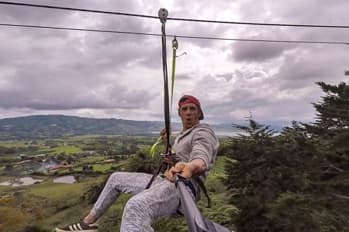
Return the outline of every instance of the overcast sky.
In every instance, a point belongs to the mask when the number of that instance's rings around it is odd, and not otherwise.
[[[163,84],[160,37],[89,32],[25,28],[0,26],[0,118],[48,114],[60,114],[99,118],[118,118],[136,120],[163,120]],[[188,39],[178,39],[179,47],[177,54],[186,54],[177,58],[174,99],[175,103],[182,94],[193,94],[201,100],[206,120],[210,123],[230,123],[242,121],[251,114],[258,122],[289,122],[293,120],[307,122],[314,121],[315,112],[311,103],[320,101],[323,93],[315,83],[321,81],[334,84],[348,82],[349,76],[344,75],[345,70],[349,70],[349,45],[336,45],[246,42]],[[130,13],[157,16],[159,8],[167,8],[170,17],[267,23],[343,25],[349,25],[349,0],[316,0],[260,1],[206,0],[198,1],[176,0],[159,1],[131,0],[25,0],[21,2]],[[0,5],[0,23],[27,24],[34,25],[154,33],[162,33],[159,19],[142,18],[4,5]],[[276,27],[198,23],[168,20],[165,25],[167,34],[248,39],[327,41],[349,41],[349,29]],[[171,37],[167,37],[168,68],[171,72]],[[178,120],[174,103],[172,117],[173,122]]]

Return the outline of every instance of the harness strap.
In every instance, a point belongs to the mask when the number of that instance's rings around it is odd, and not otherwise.
[[[201,178],[198,177],[200,176],[195,176],[191,178],[196,181],[198,183],[199,187],[204,193],[207,199],[207,208],[211,208],[211,199],[208,194],[207,190]],[[193,184],[193,182],[180,176],[181,175],[177,175],[176,185],[177,187],[178,181],[182,181],[191,191],[195,199],[197,196],[197,192]],[[180,209],[182,202],[180,201],[178,206],[177,213],[177,214],[182,215],[184,215],[182,211]]]
[[[193,178],[198,184],[200,188],[204,193],[207,199],[207,208],[211,208],[212,204],[211,203],[211,199],[206,188],[204,183],[202,179],[198,176],[194,176]]]
[[[158,169],[155,171],[151,178],[146,187],[146,189],[150,188],[156,176],[158,176],[162,169],[166,169],[170,166],[173,166],[173,159],[171,155],[167,154],[162,158],[159,165],[158,164]]]

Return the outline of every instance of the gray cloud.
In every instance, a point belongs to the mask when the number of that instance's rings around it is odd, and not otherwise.
[[[39,110],[58,110],[69,109],[92,108],[98,109],[105,108],[137,109],[148,106],[154,96],[144,90],[129,91],[125,86],[113,84],[104,88],[95,88],[81,84],[81,85],[64,82],[55,81],[50,83],[49,80],[43,83],[41,81],[31,79],[28,84],[22,83],[19,87],[17,82],[15,86],[6,86],[6,88],[0,88],[0,107],[5,108],[20,108],[18,107],[29,108]]]
[[[103,108],[117,107],[122,108],[135,108],[147,105],[153,96],[144,90],[131,91],[125,86],[115,83],[112,90],[107,91],[111,81],[110,76],[117,76],[124,69],[128,62],[138,59],[147,58],[146,54],[132,43],[111,36],[89,35],[82,37],[83,41],[77,40],[69,35],[64,39],[53,36],[45,37],[39,41],[34,40],[30,33],[1,44],[4,49],[0,59],[2,61],[1,69],[6,71],[0,75],[5,84],[0,84],[1,94],[0,106],[7,108],[23,107],[37,109]],[[139,101],[134,100],[136,97]],[[7,38],[11,37],[11,34]]]
[[[250,42],[252,43],[235,43],[233,50],[233,56],[235,60],[240,61],[247,61],[262,62],[271,59],[276,58],[280,56],[288,49],[286,45],[280,44],[270,44],[256,43]]]
[[[344,79],[344,72],[347,68],[347,61],[349,58],[349,54],[344,50],[339,47],[335,48],[321,46],[310,49],[302,49],[292,54],[286,55],[283,63],[280,67],[279,72],[275,75],[274,80],[279,82],[280,89],[294,89],[301,88],[305,86],[313,85],[315,82],[326,81],[329,83],[338,83]]]
[[[83,32],[1,27],[0,34],[0,108],[7,112],[0,116],[56,112],[97,117],[133,117],[139,119],[162,119],[161,100],[162,81],[161,52],[161,41],[159,37]],[[187,56],[178,58],[176,73],[175,95],[177,100],[180,94],[189,93],[198,96],[202,102],[207,122],[233,122],[241,120],[251,112],[257,120],[272,121],[310,120],[315,115],[311,103],[320,100],[321,92],[314,82],[323,81],[335,84],[346,79],[343,71],[349,69],[346,63],[349,59],[346,46],[333,46],[229,42],[186,39],[180,39],[178,54],[187,51]],[[172,17],[277,23],[328,24],[349,25],[346,9],[349,3],[343,0],[331,3],[321,0],[280,2],[274,1],[251,1],[235,2],[223,0],[198,2],[179,0],[174,2],[152,1],[97,1],[93,0],[55,1],[40,0],[27,2],[133,13],[156,15],[159,7],[167,7]],[[0,4],[0,21],[11,23],[28,23],[32,24],[128,31],[160,33],[160,24],[159,20],[65,11],[4,6]],[[299,40],[349,40],[349,32],[345,30],[305,28],[244,26],[167,21],[166,28],[168,34],[264,39]],[[171,42],[172,38],[168,38],[168,69],[171,70]]]
[[[176,76],[176,80],[182,81],[180,80],[183,80],[184,81],[193,79],[193,75],[191,74],[179,73],[181,74],[177,74]]]
[[[290,1],[286,4],[280,1],[269,1],[257,2],[250,0],[238,5],[241,15],[244,20],[251,20],[270,22],[304,24],[326,24],[344,22],[348,22],[348,19],[344,15],[345,10],[348,6],[348,1],[337,1],[333,4],[329,4],[328,0],[310,0],[305,2],[297,0]]]
[[[7,22],[28,23],[39,22],[43,21],[49,23],[58,23],[65,19],[69,18],[71,16],[71,12],[67,11],[57,10],[51,10],[40,8],[22,6],[8,5],[1,5],[0,10],[0,19]],[[47,3],[47,1],[37,1],[32,3],[34,4]],[[12,2],[17,2],[16,0]]]
[[[296,48],[298,44],[286,43],[282,43],[260,42],[234,42],[232,49],[232,58],[238,61],[257,62],[263,62],[272,59],[281,57],[284,53],[291,50]],[[292,40],[288,32],[279,28],[260,28],[252,33],[259,35],[248,36],[249,33],[245,33],[248,35],[243,35],[243,38],[247,39],[262,40]]]
[[[216,77],[223,77],[226,81],[230,81],[233,77],[234,74],[232,73],[222,73],[224,74],[220,74]]]

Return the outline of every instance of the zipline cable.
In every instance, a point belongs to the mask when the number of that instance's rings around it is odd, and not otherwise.
[[[245,42],[252,42],[275,43],[286,43],[303,44],[307,44],[342,45],[349,45],[349,42],[341,41],[319,41],[297,40],[282,40],[260,39],[254,39],[232,38],[216,37],[196,36],[176,35],[168,34],[168,36],[186,39],[214,40],[228,41]],[[138,35],[151,36],[155,36],[159,37],[163,35],[156,33],[135,32],[127,31],[108,30],[96,29],[81,28],[69,27],[43,26],[38,25],[20,24],[4,23],[0,23],[0,26],[29,28],[40,29],[65,30],[71,31],[94,32],[102,33],[121,34]]]
[[[61,10],[72,11],[76,11],[92,13],[103,14],[118,15],[125,16],[138,17],[149,18],[158,19],[158,17],[154,16],[138,14],[128,13],[117,12],[111,11],[95,10],[79,8],[66,7],[49,5],[38,4],[34,4],[18,2],[14,2],[0,1],[0,4],[7,5],[11,5],[28,7],[43,8]]]
[[[344,29],[349,29],[349,25],[331,25],[309,24],[300,24],[278,23],[264,23],[252,22],[230,21],[215,20],[199,19],[186,18],[172,17],[168,17],[167,20],[181,21],[194,22],[204,23],[227,24],[243,25],[258,26],[262,26],[285,27],[292,27],[321,28]],[[20,2],[16,2],[0,1],[0,4],[7,5],[11,5],[28,7],[32,7],[52,9],[62,10],[75,11],[94,13],[105,14],[117,15],[146,18],[157,19],[157,17],[155,16],[141,14],[127,13],[111,11],[94,10],[81,8],[77,8],[57,6],[49,5],[37,4],[33,4]]]

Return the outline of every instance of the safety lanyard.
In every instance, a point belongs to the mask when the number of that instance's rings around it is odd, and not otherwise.
[[[177,57],[176,52],[178,48],[178,42],[176,38],[176,36],[174,36],[174,38],[172,41],[172,66],[171,85],[171,102],[170,111],[173,107],[173,101],[174,89],[175,77],[176,59]],[[151,157],[153,157],[155,154],[157,146],[161,143],[163,139],[161,135],[157,140],[152,146],[150,150]]]
[[[176,60],[176,56],[177,58],[176,52],[178,48],[178,42],[176,38],[176,36],[174,36],[174,39],[172,41],[172,67],[171,84],[171,107],[172,109],[173,102],[174,86],[175,74]]]
[[[150,187],[155,178],[160,172],[164,164],[172,163],[172,162],[170,138],[170,116],[169,95],[168,80],[167,63],[166,40],[165,24],[167,19],[168,13],[167,9],[161,8],[158,13],[160,19],[161,25],[162,37],[161,35],[162,41],[162,62],[164,82],[164,117],[165,121],[166,139],[166,148],[163,159],[157,170],[153,175],[151,179],[147,185],[146,188],[147,189]]]
[[[171,148],[170,141],[170,125],[169,94],[168,81],[167,60],[166,39],[165,23],[166,23],[168,12],[165,8],[161,8],[158,14],[160,19],[161,25],[162,37],[161,35],[162,41],[162,65],[163,69],[164,87],[164,117],[165,121],[166,139],[166,146],[165,155],[170,154],[171,151],[170,146]]]

